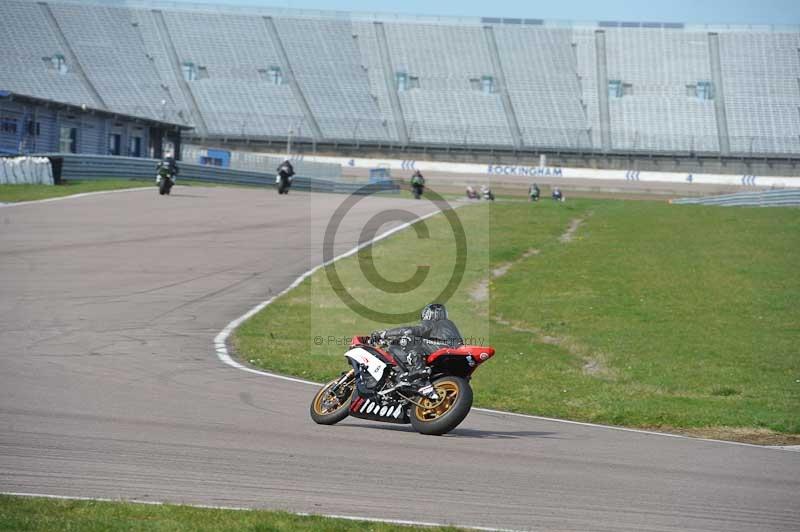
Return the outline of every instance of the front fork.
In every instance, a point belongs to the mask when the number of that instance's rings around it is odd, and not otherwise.
[[[334,394],[338,388],[349,380],[354,378],[354,370],[350,368],[350,370],[342,374],[342,376],[331,386],[330,391]]]

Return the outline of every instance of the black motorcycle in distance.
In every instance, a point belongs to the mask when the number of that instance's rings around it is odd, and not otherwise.
[[[169,195],[171,190],[175,183],[175,173],[171,167],[167,164],[161,164],[158,168],[156,182],[160,195]]]
[[[293,177],[295,173],[293,168],[289,161],[285,161],[278,169],[275,182],[277,191],[280,195],[288,193],[293,181]]]

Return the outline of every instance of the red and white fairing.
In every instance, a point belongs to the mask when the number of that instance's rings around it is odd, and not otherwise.
[[[360,347],[349,349],[345,354],[346,357],[365,367],[372,377],[377,381],[381,380],[388,365],[365,349]]]

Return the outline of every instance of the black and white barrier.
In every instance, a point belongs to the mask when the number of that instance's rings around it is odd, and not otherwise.
[[[800,188],[800,177],[695,173],[605,169],[550,166],[545,166],[547,160],[539,158],[539,166],[521,164],[467,163],[389,159],[354,158],[328,156],[306,155],[303,161],[312,162],[338,164],[342,167],[367,169],[380,168],[388,168],[405,176],[412,169],[424,172],[437,172],[451,174],[465,174],[475,176],[485,176],[490,183],[492,178],[501,177],[520,182],[531,182],[538,178],[556,179],[560,178],[634,182],[646,182],[716,185],[754,187]],[[267,154],[277,157],[279,154]]]
[[[54,181],[53,177],[52,166],[49,158],[45,157],[14,157],[10,158],[0,158],[0,184],[36,184],[53,185]]]

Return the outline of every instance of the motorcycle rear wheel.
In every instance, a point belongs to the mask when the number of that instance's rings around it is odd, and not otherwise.
[[[417,406],[413,407],[410,412],[410,420],[413,428],[419,433],[429,435],[442,435],[454,429],[465,419],[471,408],[473,400],[473,393],[469,383],[465,378],[454,376],[444,376],[433,380],[432,384],[439,398],[438,400],[422,399]]]
[[[310,415],[315,423],[325,425],[333,425],[346,418],[349,413],[349,408],[355,389],[355,380],[351,377],[340,386],[343,388],[339,393],[333,393],[331,389],[340,379],[340,377],[328,383],[319,390],[315,395],[310,406]]]

